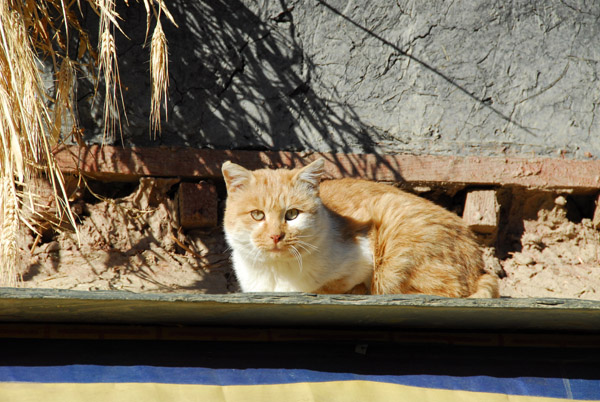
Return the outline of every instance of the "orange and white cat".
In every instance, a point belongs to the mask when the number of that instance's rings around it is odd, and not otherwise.
[[[252,171],[230,162],[225,162],[222,169],[228,193],[224,218],[225,235],[232,250],[233,266],[242,290],[246,292],[310,292],[323,293],[426,294],[453,297],[498,297],[497,278],[483,270],[482,253],[469,229],[458,216],[431,202],[388,185],[356,179],[321,180],[324,170],[324,159],[319,159],[300,169],[264,169]]]

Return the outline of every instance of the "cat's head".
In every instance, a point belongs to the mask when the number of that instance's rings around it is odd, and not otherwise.
[[[258,260],[266,258],[291,259],[315,251],[314,242],[323,231],[319,216],[322,206],[319,196],[319,185],[324,169],[324,159],[319,159],[304,167],[293,170],[279,169],[275,170],[267,169],[251,171],[231,162],[224,162],[222,169],[228,193],[225,211],[224,224],[227,239],[232,248]]]

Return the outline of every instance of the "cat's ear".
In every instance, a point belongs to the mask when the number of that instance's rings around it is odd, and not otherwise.
[[[252,176],[251,172],[243,167],[227,160],[222,166],[222,171],[228,193],[233,192],[242,188],[249,182]]]
[[[305,167],[301,168],[298,172],[294,177],[296,181],[301,183],[306,186],[311,190],[318,191],[320,182],[322,177],[324,173],[324,166],[325,162],[323,158],[319,158]]]

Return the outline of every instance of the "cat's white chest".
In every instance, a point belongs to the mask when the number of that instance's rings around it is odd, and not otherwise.
[[[308,292],[312,290],[317,282],[308,275],[305,275],[299,268],[296,262],[289,261],[277,263],[270,261],[261,261],[251,262],[240,256],[236,257],[235,251],[233,255],[234,268],[241,287],[244,292]]]
[[[295,259],[284,259],[280,260],[271,258],[257,259],[252,259],[245,257],[244,253],[234,250],[232,257],[235,272],[243,292],[314,292],[329,282],[342,280],[347,284],[348,290],[357,285],[363,283],[369,287],[373,269],[373,259],[371,245],[367,238],[363,237],[354,242],[330,242],[322,245],[319,252],[304,255],[301,263]]]

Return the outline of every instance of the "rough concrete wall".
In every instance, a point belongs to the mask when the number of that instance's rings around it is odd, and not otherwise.
[[[600,156],[600,2],[593,0],[456,0],[452,1],[320,0],[289,1],[285,0],[176,0],[168,4],[180,28],[163,23],[169,40],[171,91],[168,122],[164,123],[162,137],[152,142],[148,130],[149,90],[148,49],[143,49],[146,16],[142,6],[121,9],[131,41],[121,37],[117,43],[129,125],[124,127],[123,135],[126,145],[184,145],[193,147],[469,155],[563,156],[580,159]],[[80,84],[80,115],[89,142],[98,142],[102,117],[90,105],[89,86]]]

